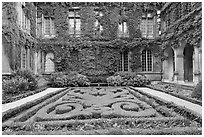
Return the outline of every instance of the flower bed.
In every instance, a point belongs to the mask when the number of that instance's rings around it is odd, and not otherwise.
[[[131,90],[130,88],[122,87],[118,88],[112,87],[94,88],[96,87],[87,87],[85,88],[74,88],[62,91],[57,93],[51,97],[46,97],[46,99],[41,99],[32,103],[26,107],[16,109],[20,111],[13,116],[15,110],[9,115],[4,112],[3,129],[3,134],[62,134],[62,132],[68,134],[97,134],[95,133],[104,134],[128,134],[125,130],[131,130],[130,134],[197,134],[201,134],[201,124],[202,120],[193,113],[190,115],[189,111],[183,108],[180,108],[173,104],[164,100],[149,96],[144,94],[139,91]],[[179,133],[179,128],[182,132]]]

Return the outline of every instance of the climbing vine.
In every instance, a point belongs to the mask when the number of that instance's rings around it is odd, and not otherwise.
[[[114,3],[107,5],[99,4],[99,9],[103,14],[102,18],[95,16],[94,10],[93,6],[97,6],[97,4],[88,6],[91,3],[87,3],[88,5],[84,6],[79,4],[80,9],[79,13],[81,17],[82,34],[79,38],[72,37],[68,34],[69,26],[67,19],[69,7],[77,3],[51,3],[49,4],[43,4],[37,9],[44,9],[45,11],[42,10],[41,13],[54,17],[55,26],[56,32],[56,37],[52,39],[39,39],[38,49],[40,49],[46,52],[53,52],[55,56],[55,62],[58,71],[75,70],[87,75],[106,74],[112,74],[118,70],[119,66],[119,62],[121,59],[121,53],[125,51],[130,51],[135,50],[130,61],[132,70],[137,70],[141,63],[140,54],[137,54],[141,47],[149,48],[155,55],[158,54],[159,56],[159,48],[158,43],[154,42],[154,40],[143,39],[140,32],[139,28],[141,16],[145,6],[143,3],[125,3],[126,8],[121,8],[121,3]],[[117,38],[118,24],[126,21],[128,26],[129,38]],[[103,27],[103,30],[100,37],[96,37],[95,33],[94,22],[96,18]],[[149,9],[153,9],[150,5]],[[157,51],[154,49],[158,49]]]
[[[180,12],[180,16],[182,17],[175,22],[170,25],[165,32],[161,37],[162,42],[163,42],[162,46],[164,49],[169,46],[171,46],[175,47],[179,46],[178,41],[184,40],[190,44],[194,46],[199,46],[199,44],[202,38],[202,10],[201,3],[198,2],[197,4],[195,1],[194,6],[195,7],[191,7],[191,10],[185,8],[187,3],[178,3],[181,5],[182,9]],[[174,8],[173,3],[164,14],[170,14],[169,12],[175,13],[174,14],[172,18],[173,19],[178,18],[174,16],[178,16],[176,13],[176,8]]]
[[[11,69],[15,70],[16,69],[20,67],[21,57],[21,48],[22,46],[30,48],[32,48],[36,46],[36,41],[35,37],[36,31],[35,33],[36,28],[35,21],[36,23],[35,13],[36,13],[34,5],[30,3],[26,3],[26,7],[28,8],[24,8],[24,12],[25,12],[27,17],[30,19],[31,25],[31,30],[30,32],[31,36],[20,29],[18,22],[18,13],[16,10],[17,3],[15,2],[3,2],[2,5],[3,21],[2,24],[2,40],[4,45],[5,43],[4,49],[5,53],[8,57]]]

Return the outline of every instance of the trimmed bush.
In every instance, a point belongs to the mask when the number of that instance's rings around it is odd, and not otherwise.
[[[10,95],[15,94],[15,95],[23,93],[25,91],[31,90],[35,90],[37,87],[37,82],[36,77],[32,71],[23,69],[19,69],[12,73],[12,77],[8,79],[4,79],[2,82],[3,94],[5,94]]]
[[[116,86],[120,86],[122,84],[123,80],[121,76],[117,75],[118,76],[111,76],[107,78],[107,83],[108,81],[109,85]]]
[[[147,78],[147,77],[141,74],[139,74],[132,72],[118,72],[114,74],[114,75],[107,78],[107,83],[108,81],[109,85],[128,86],[139,86],[137,87],[145,86],[149,84],[150,84],[150,82]]]
[[[4,92],[2,93],[7,94],[19,94],[23,91],[29,90],[29,84],[30,84],[27,79],[23,78],[18,76],[19,77],[15,77],[9,80],[3,80],[2,83],[2,88]]]
[[[51,86],[56,87],[67,87],[71,86],[71,87],[75,86],[73,87],[82,86],[89,86],[90,84],[90,83],[89,79],[85,76],[81,74],[79,74],[76,72],[55,72],[57,73],[53,73],[51,76],[50,80]]]
[[[196,98],[200,100],[202,100],[202,81],[200,81],[196,86],[194,90],[191,95],[191,97]]]
[[[14,72],[13,71],[13,76],[16,77],[21,77],[25,79],[29,82],[29,90],[35,90],[37,87],[37,80],[35,75],[31,70],[25,69],[20,69],[18,70]]]

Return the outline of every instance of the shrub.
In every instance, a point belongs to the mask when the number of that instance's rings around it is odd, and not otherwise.
[[[89,79],[91,83],[107,83],[107,80],[106,79],[110,76],[104,76],[106,75],[102,76],[88,76],[88,80]]]
[[[19,77],[15,77],[9,80],[3,80],[2,83],[2,88],[4,92],[2,93],[7,94],[19,94],[23,91],[29,90],[29,86],[30,84],[27,79],[23,78],[18,76]]]
[[[90,84],[89,80],[86,76],[81,74],[77,74],[76,77],[76,81],[79,87],[80,86],[89,86]]]
[[[15,70],[17,71],[13,72],[13,76],[16,77],[21,77],[25,79],[29,82],[29,90],[35,90],[37,87],[37,80],[35,75],[31,70],[25,69],[18,69],[20,70]]]
[[[122,77],[118,75],[116,76],[111,76],[107,78],[107,81],[109,85],[116,86],[120,86],[123,81]]]
[[[117,84],[115,85],[130,86],[140,86],[138,87],[144,86],[148,84],[150,84],[150,82],[147,78],[147,77],[141,74],[139,74],[132,72],[118,72],[116,73],[112,76],[108,78],[107,77],[107,82],[111,85]]]
[[[86,86],[90,85],[90,83],[87,77],[81,74],[79,74],[76,72],[56,72],[57,73],[53,73],[51,76],[50,80],[51,86],[57,87],[61,87],[76,86]]]
[[[191,95],[191,97],[196,98],[200,100],[202,100],[202,81],[200,81],[196,86],[194,90]]]

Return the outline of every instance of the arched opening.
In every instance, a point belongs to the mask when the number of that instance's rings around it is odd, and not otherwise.
[[[49,53],[46,55],[45,68],[45,73],[51,73],[55,71],[55,66],[53,61],[54,57],[54,54],[53,53]]]
[[[189,82],[193,81],[193,59],[194,47],[192,45],[188,44],[187,44],[184,49],[183,53],[184,57],[183,63],[184,67],[184,81],[189,81]]]
[[[164,55],[168,57],[167,58],[164,62],[164,73],[165,77],[163,77],[169,80],[169,81],[173,81],[174,79],[175,64],[175,58],[174,51],[171,47],[169,48],[164,51]]]

